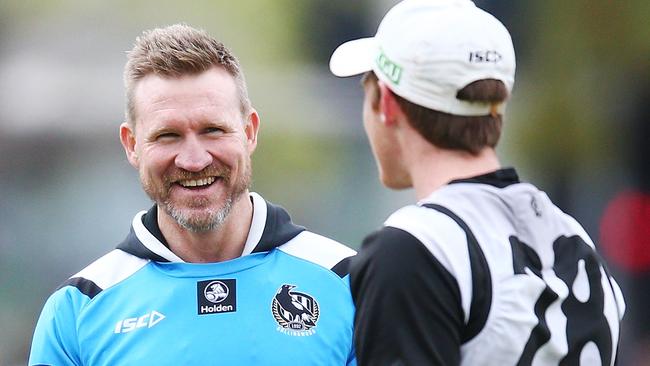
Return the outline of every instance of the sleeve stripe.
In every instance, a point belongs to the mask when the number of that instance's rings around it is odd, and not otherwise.
[[[84,278],[78,277],[72,277],[64,282],[58,289],[68,286],[76,287],[80,292],[92,299],[103,290],[92,281]]]
[[[332,271],[342,278],[349,274],[350,261],[355,256],[351,256],[343,259],[331,268]]]
[[[435,204],[425,204],[422,206],[436,210],[448,216],[456,222],[466,232],[472,278],[472,296],[469,319],[462,337],[462,342],[465,343],[472,339],[483,329],[487,320],[491,305],[492,297],[492,284],[490,270],[484,254],[473,233],[467,224],[463,220],[450,210],[443,206]]]

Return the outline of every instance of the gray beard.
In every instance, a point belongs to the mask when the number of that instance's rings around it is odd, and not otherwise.
[[[140,180],[144,190],[150,198],[182,227],[187,230],[196,233],[202,233],[217,229],[225,222],[231,211],[235,202],[239,201],[244,193],[250,188],[251,176],[250,159],[245,171],[236,184],[229,192],[222,206],[216,210],[211,210],[205,215],[193,216],[176,207],[169,199],[169,182],[166,183],[166,187],[157,189],[149,183],[150,182],[140,169]],[[226,169],[226,173],[220,173],[218,171],[213,175],[223,176],[227,185],[231,178],[230,171]],[[190,206],[201,206],[201,202],[196,202]]]
[[[162,204],[163,209],[182,227],[189,231],[196,233],[201,233],[210,231],[219,228],[224,223],[230,212],[233,206],[233,197],[227,197],[222,207],[215,211],[211,210],[207,217],[191,217],[181,210],[177,209],[171,202],[167,201]]]

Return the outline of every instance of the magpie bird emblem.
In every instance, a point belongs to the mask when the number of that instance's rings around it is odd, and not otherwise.
[[[272,312],[274,317],[280,328],[278,329],[284,333],[292,335],[311,335],[315,331],[311,328],[315,327],[320,315],[320,311],[318,303],[312,296],[302,292],[294,291],[295,285],[287,284],[283,284],[277,291],[272,302]]]

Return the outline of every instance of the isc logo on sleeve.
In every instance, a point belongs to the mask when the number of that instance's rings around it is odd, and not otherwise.
[[[236,279],[212,279],[214,280],[209,280],[197,282],[197,311],[198,315],[203,315],[221,313],[236,312]]]
[[[122,333],[126,333],[142,328],[150,328],[162,321],[166,317],[164,315],[154,310],[143,315],[138,317],[127,318],[117,322],[114,328],[114,333],[117,334]]]

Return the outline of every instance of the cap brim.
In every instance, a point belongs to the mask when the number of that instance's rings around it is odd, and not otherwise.
[[[332,54],[329,65],[331,72],[338,77],[347,77],[363,73],[371,70],[378,51],[378,45],[375,38],[369,37],[346,42],[340,45]]]

